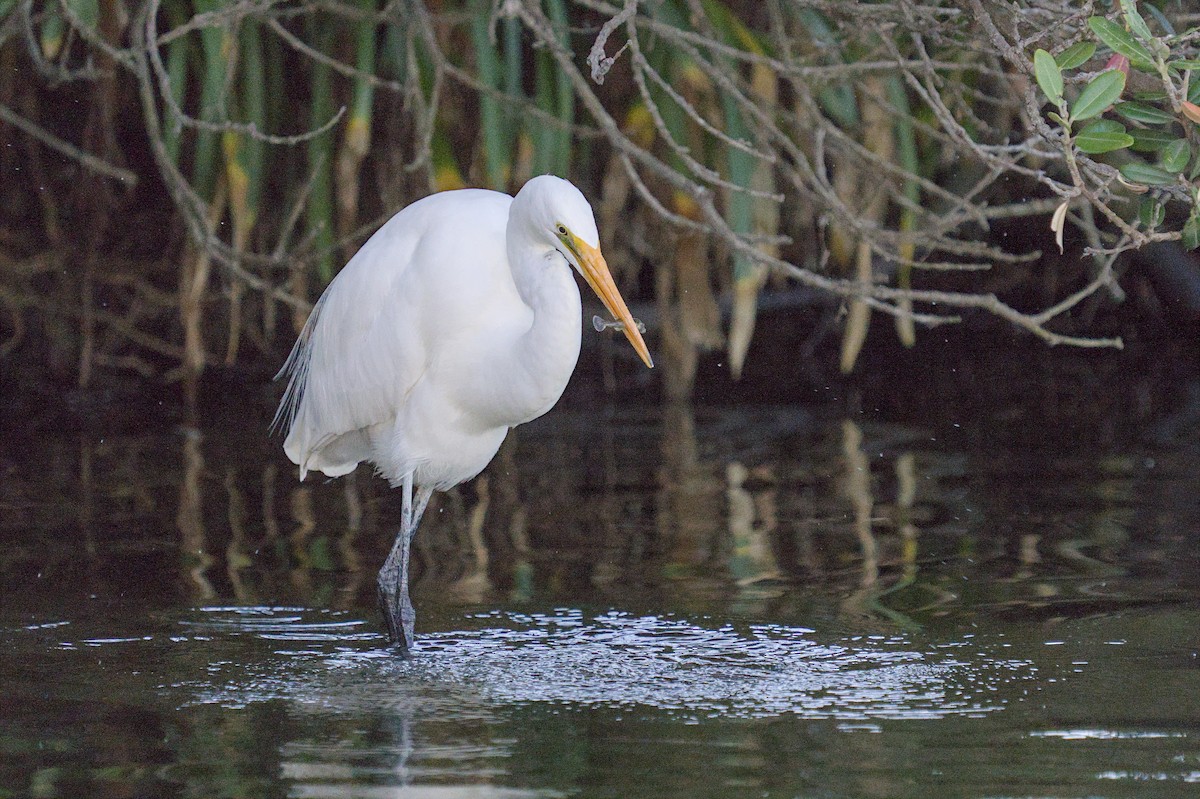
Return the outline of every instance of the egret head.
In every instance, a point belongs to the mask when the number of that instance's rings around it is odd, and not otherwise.
[[[526,226],[526,232],[534,241],[545,242],[580,273],[608,310],[623,325],[623,332],[648,368],[654,365],[640,332],[616,286],[599,246],[599,237],[592,208],[581,192],[569,181],[550,175],[544,175],[530,179],[516,195],[510,215],[519,215]]]

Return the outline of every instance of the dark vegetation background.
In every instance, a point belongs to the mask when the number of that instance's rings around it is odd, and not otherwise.
[[[260,397],[317,295],[359,244],[397,208],[432,191],[476,184],[514,192],[529,176],[550,171],[573,179],[594,203],[608,258],[626,295],[651,328],[651,345],[662,368],[634,387],[680,398],[694,393],[698,374],[709,397],[786,396],[856,368],[865,341],[877,350],[874,369],[910,369],[924,361],[899,355],[967,332],[1020,359],[1031,342],[1105,347],[1145,344],[1187,358],[1200,320],[1200,277],[1187,227],[1196,219],[1197,121],[1188,115],[1198,43],[1197,12],[1185,2],[809,2],[525,0],[291,2],[192,0],[0,0],[0,389],[10,402],[43,402],[70,387],[195,400],[206,375],[220,393],[250,388]],[[1123,93],[1093,114],[1138,141],[1105,153],[1087,152],[1075,129],[1056,123],[1033,54],[1040,48],[1059,58],[1060,114],[1083,117],[1082,96],[1104,71],[1124,71]],[[589,335],[604,350],[585,354],[584,366],[608,385],[629,354]],[[1064,255],[1055,248],[1054,210],[1061,208]]]

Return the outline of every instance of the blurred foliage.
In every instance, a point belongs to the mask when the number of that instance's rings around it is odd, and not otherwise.
[[[557,172],[578,182],[595,205],[609,259],[634,298],[657,302],[658,347],[667,355],[666,392],[687,395],[702,351],[723,346],[735,377],[745,368],[764,291],[786,297],[787,281],[844,309],[842,368],[853,369],[873,313],[891,314],[904,345],[914,345],[919,327],[956,321],[963,311],[986,310],[1052,343],[1119,346],[1120,339],[1093,336],[1068,314],[1093,295],[1119,298],[1117,254],[1155,240],[1196,245],[1198,160],[1195,14],[1178,3],[1030,3],[846,3],[721,0],[510,0],[275,2],[271,0],[0,0],[0,324],[0,359],[24,349],[61,378],[89,379],[81,364],[193,383],[207,364],[274,361],[336,270],[377,226],[404,204],[431,191],[475,185],[513,192],[534,174]],[[994,225],[1025,216],[1050,220],[1060,238],[1068,222],[1079,230],[1092,264],[1068,272],[1066,295],[1033,291],[1040,308],[1024,312],[997,297],[995,285],[1039,283],[1043,273],[1027,268],[1049,243],[1034,234],[1004,245],[988,237]],[[1040,91],[1055,105],[1053,128],[1036,113]]]

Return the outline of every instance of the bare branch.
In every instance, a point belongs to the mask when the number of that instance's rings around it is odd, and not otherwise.
[[[131,188],[137,185],[138,179],[136,174],[129,170],[112,165],[64,140],[21,116],[4,105],[0,103],[0,120],[14,126],[51,148],[79,162],[84,168],[126,184]]]
[[[591,76],[594,82],[599,85],[604,83],[605,77],[621,54],[629,46],[628,42],[624,45],[611,57],[605,55],[605,46],[609,37],[613,32],[636,14],[637,10],[638,0],[626,0],[623,9],[604,23],[597,35],[587,58],[587,62],[591,69]]]

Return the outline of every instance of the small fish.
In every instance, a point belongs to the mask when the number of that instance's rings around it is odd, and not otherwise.
[[[613,320],[607,320],[598,315],[594,315],[592,321],[594,328],[597,332],[602,332],[607,329],[611,329],[619,331],[623,331],[625,327],[624,322]],[[641,320],[633,319],[640,333],[646,333],[646,326]]]

